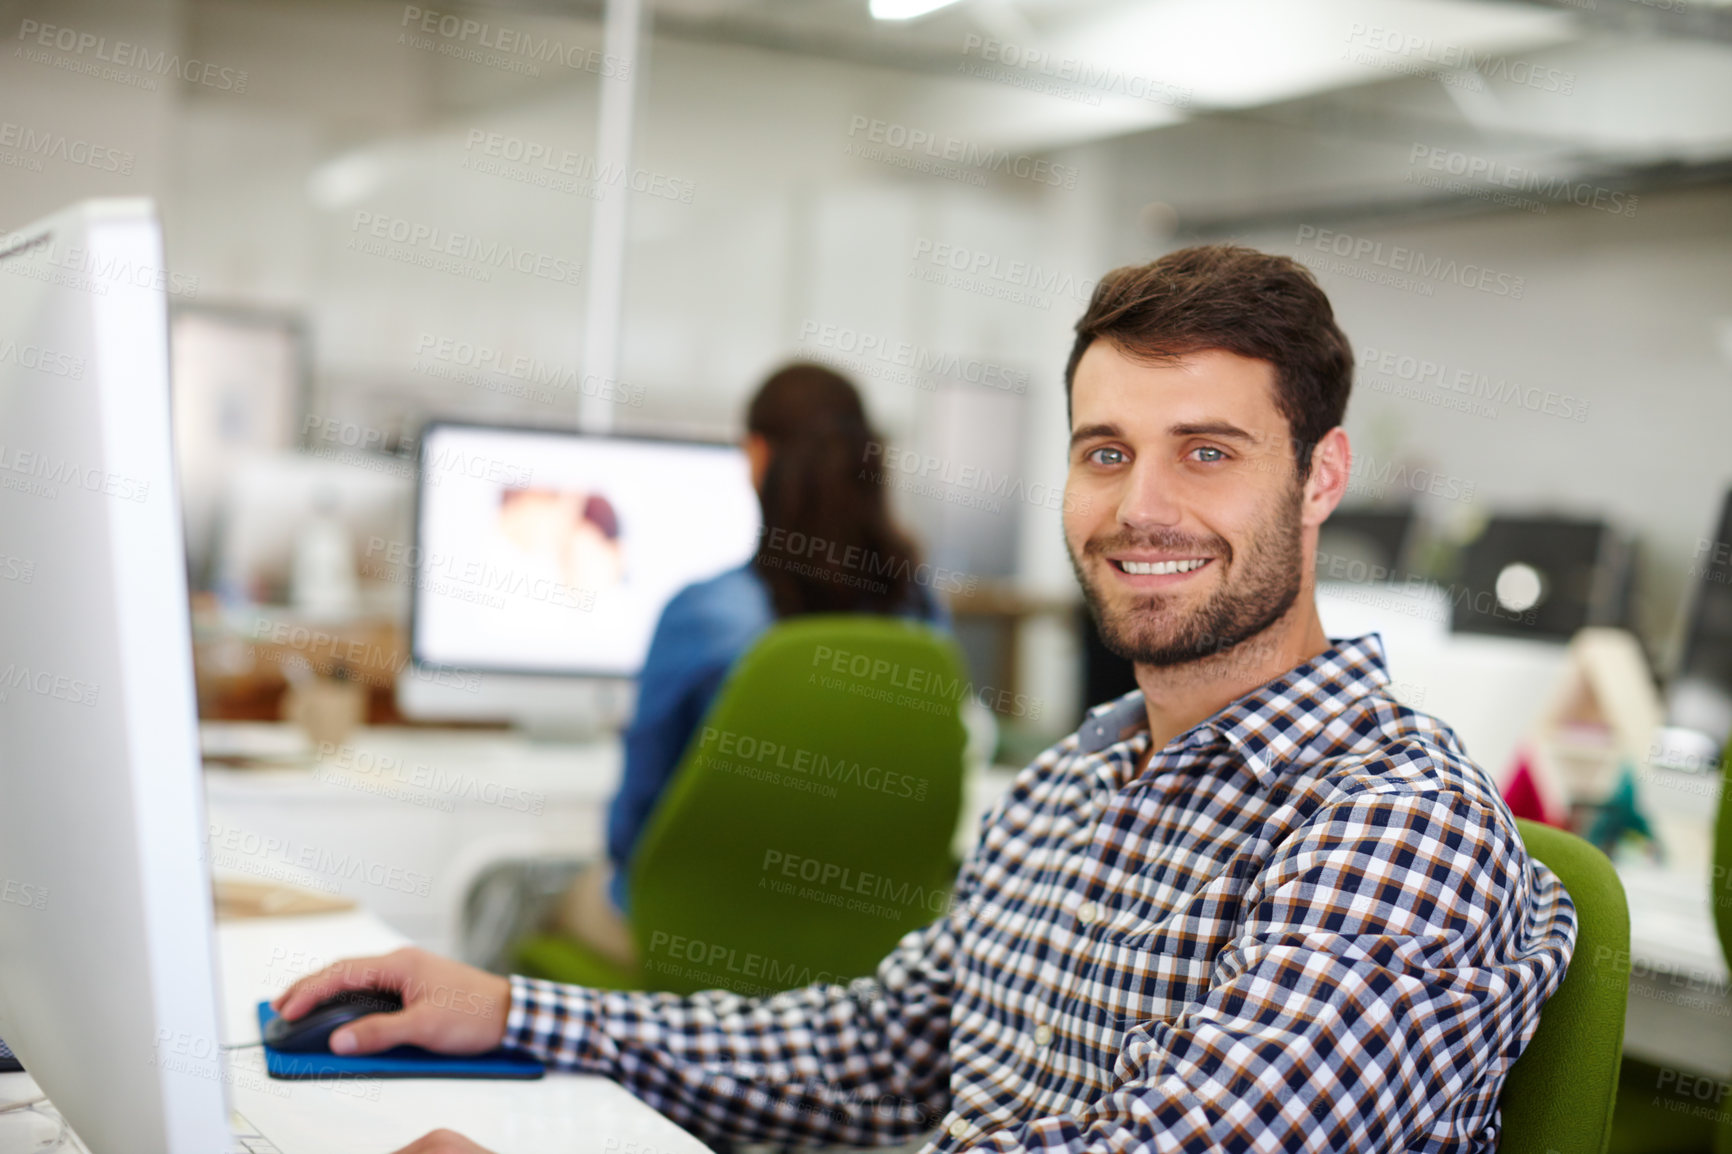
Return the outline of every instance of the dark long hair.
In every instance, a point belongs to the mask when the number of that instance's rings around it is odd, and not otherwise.
[[[892,613],[911,605],[921,561],[912,540],[891,521],[874,448],[881,449],[869,425],[859,394],[847,379],[821,365],[798,363],[785,366],[765,380],[747,411],[747,430],[766,438],[770,459],[759,490],[764,529],[752,564],[766,585],[777,617],[837,612]]]

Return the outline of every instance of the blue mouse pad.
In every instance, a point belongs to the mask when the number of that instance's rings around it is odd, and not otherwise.
[[[477,1055],[457,1056],[438,1054],[415,1046],[403,1045],[377,1054],[362,1056],[342,1056],[326,1053],[286,1053],[264,1045],[267,1072],[275,1079],[298,1079],[357,1077],[380,1078],[437,1078],[538,1079],[546,1073],[543,1063],[518,1051],[502,1049]],[[257,1006],[261,1031],[280,1016],[263,1000]]]

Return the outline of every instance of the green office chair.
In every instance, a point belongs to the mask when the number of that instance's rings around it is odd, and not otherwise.
[[[1732,789],[1725,784],[1732,779],[1732,742],[1728,742],[1721,770],[1722,786],[1716,824],[1710,889],[1714,920],[1724,956],[1732,967]],[[1721,1101],[1715,1119],[1715,1151],[1719,1154],[1732,1154],[1732,1104]]]
[[[601,988],[688,992],[719,987],[754,994],[869,975],[902,936],[945,913],[955,875],[951,846],[961,806],[965,736],[960,707],[970,687],[954,644],[929,626],[883,616],[804,616],[771,628],[733,668],[653,813],[630,862],[631,926],[642,968],[625,970],[563,937],[540,935],[524,940],[515,952],[517,972]]]
[[[1732,966],[1732,789],[1726,788],[1726,782],[1732,778],[1732,742],[1728,742],[1724,761],[1721,768],[1722,786],[1716,824],[1710,890],[1712,897],[1714,920],[1724,956]]]
[[[1585,840],[1552,827],[1518,818],[1518,829],[1530,856],[1548,866],[1559,877],[1575,905],[1578,921],[1577,943],[1562,985],[1544,1005],[1536,1032],[1508,1074],[1499,1102],[1503,1127],[1500,1154],[1603,1154],[1610,1140],[1612,1111],[1616,1100],[1629,982],[1629,915],[1623,887],[1609,859]]]

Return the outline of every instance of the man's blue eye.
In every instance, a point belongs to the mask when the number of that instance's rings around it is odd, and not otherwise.
[[[1099,463],[1104,464],[1119,464],[1124,455],[1121,450],[1109,447],[1103,447],[1093,450],[1090,455]],[[1103,460],[1100,454],[1113,454],[1119,460]]]
[[[1212,456],[1201,456],[1200,459],[1206,462],[1212,462],[1225,460],[1226,456],[1224,452],[1218,448],[1204,446],[1195,451],[1200,455],[1207,454],[1212,454]]]

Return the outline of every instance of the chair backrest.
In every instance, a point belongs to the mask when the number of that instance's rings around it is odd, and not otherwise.
[[[1609,1142],[1621,1057],[1630,969],[1628,908],[1622,884],[1608,858],[1584,839],[1552,827],[1518,818],[1517,825],[1530,856],[1546,865],[1559,877],[1574,903],[1579,924],[1576,946],[1562,984],[1543,1006],[1537,1031],[1508,1074],[1500,1098],[1503,1132],[1499,1154],[1603,1154]]]
[[[821,615],[797,618],[769,629],[731,671],[644,831],[630,865],[633,928],[648,988],[680,992],[719,987],[754,994],[869,974],[902,936],[946,912],[953,881],[952,843],[962,798],[964,733],[960,703],[972,692],[954,643],[929,626],[894,617]]]
[[[1711,886],[1713,916],[1724,956],[1732,966],[1732,789],[1728,789],[1725,784],[1732,771],[1732,741],[1729,741],[1721,771],[1722,785],[1715,832]]]

